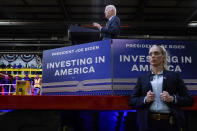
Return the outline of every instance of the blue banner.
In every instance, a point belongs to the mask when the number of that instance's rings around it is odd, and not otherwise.
[[[111,93],[112,88],[111,87],[112,83],[111,78],[112,78],[111,73],[111,40],[104,40],[106,41],[101,41],[84,44],[67,47],[60,48],[49,50],[44,51],[43,56],[43,74],[42,87],[43,89],[42,94],[48,94],[46,95],[54,94],[58,95],[65,94],[74,94],[78,95],[80,94],[85,95],[89,92],[96,91],[97,94],[106,94]],[[76,91],[78,93],[72,93]],[[105,93],[101,92],[104,91]]]
[[[114,39],[113,42],[113,59],[114,63],[113,65],[114,73],[113,77],[114,87],[113,86],[114,91],[118,94],[129,94],[131,90],[132,90],[136,83],[137,77],[138,77],[145,72],[150,71],[150,66],[148,58],[148,52],[150,47],[155,44],[158,45],[163,45],[167,51],[168,53],[168,70],[177,72],[180,74],[190,90],[197,90],[197,59],[196,55],[197,47],[197,43],[195,42],[186,41],[166,40],[144,40],[132,39],[134,40],[128,39]]]
[[[43,71],[42,90],[43,94],[50,95],[109,95],[113,94],[118,95],[129,95],[135,86],[138,77],[148,71],[150,71],[150,66],[148,52],[150,47],[155,44],[164,46],[168,53],[167,62],[168,60],[168,70],[177,72],[181,75],[189,90],[193,91],[197,90],[197,56],[196,58],[197,43],[189,41],[163,40],[154,40],[132,39],[112,39],[114,40],[107,40],[83,44],[74,46],[66,47],[44,51],[43,56]],[[111,47],[111,42],[112,41],[112,50]]]

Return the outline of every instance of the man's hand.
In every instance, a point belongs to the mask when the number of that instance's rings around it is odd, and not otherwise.
[[[145,100],[148,104],[148,102],[153,102],[155,97],[155,95],[150,89],[147,93],[146,98],[145,96]]]
[[[174,97],[169,95],[170,94],[166,91],[162,91],[164,92],[160,94],[160,97],[162,101],[167,102],[173,102],[174,101]]]
[[[94,21],[93,26],[94,26],[98,28],[99,30],[103,27],[101,25],[95,22]]]

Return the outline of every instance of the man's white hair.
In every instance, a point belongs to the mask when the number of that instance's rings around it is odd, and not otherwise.
[[[116,14],[116,7],[113,5],[107,5],[105,8],[105,9],[114,10],[115,16]]]

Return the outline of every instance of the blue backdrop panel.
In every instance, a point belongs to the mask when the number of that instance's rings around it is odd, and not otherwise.
[[[197,68],[196,70],[197,64],[197,52],[196,54],[197,48],[197,43],[195,42],[186,41],[166,40],[152,40],[132,39],[134,40],[128,39],[114,39],[113,42],[113,62],[114,76],[113,83],[114,81],[113,87],[115,94],[122,95],[128,95],[134,87],[136,83],[137,77],[138,77],[145,72],[149,71],[150,69],[148,58],[148,52],[150,47],[155,44],[159,45],[163,45],[166,49],[168,53],[168,59],[169,65],[168,63],[169,70],[178,72],[181,75],[185,82],[188,88],[193,91],[197,90]]]
[[[68,95],[72,94],[77,95],[96,95],[111,94],[112,87],[111,72],[111,40],[104,40],[106,41],[101,41],[84,44],[67,47],[60,48],[49,50],[44,51],[43,56],[43,78],[42,83],[43,87],[42,94],[49,95]]]
[[[169,55],[168,58],[168,64],[169,70],[179,72],[186,84],[189,89],[194,92],[197,90],[197,56],[196,58],[197,43],[188,41],[163,40],[159,40],[117,39],[112,39],[112,53],[111,50],[111,40],[100,41],[79,45],[74,46],[55,49],[44,51],[43,56],[43,93],[48,95],[52,94],[59,95],[95,95],[112,94],[112,88],[115,95],[129,95],[134,87],[136,83],[137,77],[146,72],[150,70],[150,66],[148,58],[148,50],[153,44],[162,45],[165,47]],[[111,70],[113,65],[113,77]],[[112,86],[112,78],[113,80],[113,89]],[[113,58],[111,60],[111,53]],[[113,64],[110,63],[113,61]]]

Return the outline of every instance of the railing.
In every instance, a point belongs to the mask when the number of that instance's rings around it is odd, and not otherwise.
[[[0,94],[5,95],[5,94],[10,95],[15,93],[15,91],[13,92],[11,92],[11,87],[13,86],[15,90],[16,88],[16,84],[0,84],[0,86],[2,90],[0,93]],[[9,86],[9,91],[7,92],[5,92],[4,87],[5,86]]]
[[[0,69],[0,72],[5,72],[7,74],[11,74],[13,76],[18,75],[20,77],[25,77],[25,74],[28,74],[30,78],[31,77],[36,77],[36,74],[39,74],[39,77],[42,77],[41,73],[42,75],[42,69],[38,69],[28,68],[20,68],[22,69],[14,68],[6,68],[4,69]],[[20,71],[20,75],[19,73]]]

